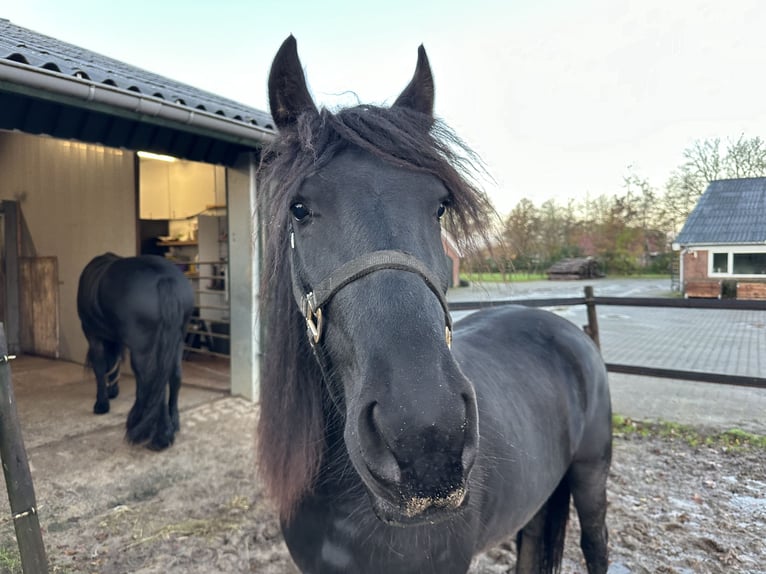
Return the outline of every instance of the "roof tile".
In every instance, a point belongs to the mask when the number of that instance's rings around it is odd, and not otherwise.
[[[682,245],[707,244],[749,244],[766,242],[766,177],[719,180],[711,182],[699,200],[675,241]]]
[[[115,87],[121,89],[161,98],[194,109],[202,110],[252,125],[274,130],[273,121],[268,113],[167,78],[102,55],[16,25],[6,19],[0,19],[0,59],[5,59]]]

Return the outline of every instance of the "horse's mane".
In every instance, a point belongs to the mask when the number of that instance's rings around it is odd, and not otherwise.
[[[301,498],[312,489],[326,449],[327,403],[321,375],[308,345],[304,320],[299,312],[291,291],[290,266],[286,255],[289,245],[289,203],[294,192],[307,177],[326,164],[343,149],[354,146],[404,169],[432,174],[443,182],[450,196],[450,207],[445,218],[445,226],[462,245],[487,237],[489,218],[494,212],[486,195],[479,189],[473,176],[482,166],[474,153],[444,124],[428,116],[401,106],[383,107],[360,105],[332,113],[325,109],[303,113],[292,126],[284,130],[263,156],[259,211],[266,228],[260,314],[264,327],[264,351],[260,375],[260,417],[258,425],[258,451],[260,472],[267,492],[275,502],[282,518],[288,520]]]

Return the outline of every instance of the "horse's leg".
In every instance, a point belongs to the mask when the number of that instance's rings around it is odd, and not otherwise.
[[[150,407],[147,403],[147,388],[150,383],[149,378],[151,375],[146,367],[147,364],[146,353],[143,351],[131,349],[130,358],[131,368],[133,372],[135,380],[135,401],[128,415],[127,422],[127,438],[132,443],[140,443],[148,440],[152,430],[151,426],[146,424],[146,419],[149,415],[148,411]]]
[[[119,386],[120,370],[122,358],[122,349],[120,343],[110,343],[105,345],[107,361],[107,366],[108,370],[106,376],[107,392],[109,399],[115,399],[119,394]]]
[[[180,431],[180,420],[178,408],[178,398],[182,376],[182,368],[183,344],[179,349],[178,357],[171,374],[169,384],[169,400],[168,404],[170,419],[175,432]]]
[[[157,415],[155,429],[152,437],[148,446],[151,450],[162,450],[172,445],[174,441],[175,428],[171,418],[170,412],[165,403],[166,397],[166,387],[167,383],[162,385],[162,392],[160,396],[156,397],[157,403]],[[151,408],[156,408],[153,404]],[[170,401],[168,398],[168,405]]]
[[[93,409],[94,414],[104,414],[109,412],[109,397],[107,391],[106,377],[107,367],[107,355],[104,342],[96,337],[87,336],[89,346],[88,353],[88,360],[96,378],[97,389],[96,400]]]
[[[586,562],[589,574],[606,574],[608,567],[608,534],[606,524],[606,511],[607,507],[606,484],[608,476],[610,463],[608,457],[602,460],[573,463],[570,468],[569,475],[573,498],[581,527],[581,546]]]
[[[167,390],[169,379],[169,369],[164,365],[158,364],[157,349],[152,347],[139,352],[131,352],[133,370],[136,375],[137,399],[134,407],[136,411],[133,419],[134,423],[132,436],[136,438],[131,442],[140,442],[149,441],[148,448],[155,450],[162,450],[170,446],[174,439],[174,428],[170,416],[168,405]],[[128,435],[131,439],[131,429],[129,425]],[[133,409],[130,415],[134,415]],[[150,368],[154,364],[154,369]]]
[[[543,536],[545,519],[546,503],[538,512],[517,535],[516,541],[517,547],[517,551],[516,574],[524,574],[541,572],[541,567]]]
[[[558,571],[563,553],[564,539],[569,511],[570,494],[568,482],[566,476],[557,487],[546,502],[537,513],[517,535],[517,553],[516,574],[525,574],[552,573]]]

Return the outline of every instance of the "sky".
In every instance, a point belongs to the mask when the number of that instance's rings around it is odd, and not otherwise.
[[[33,30],[263,110],[268,110],[267,79],[270,62],[285,37],[294,34],[311,91],[319,105],[331,108],[358,103],[391,104],[412,76],[420,43],[426,47],[436,83],[435,114],[455,130],[483,159],[489,176],[483,184],[501,215],[508,212],[523,197],[539,203],[624,193],[623,179],[631,170],[661,190],[672,170],[683,162],[683,150],[698,140],[719,137],[723,140],[766,135],[766,2],[759,0],[393,0],[371,3],[347,0],[186,0],[111,2],[84,0],[25,0],[0,6],[0,17]]]

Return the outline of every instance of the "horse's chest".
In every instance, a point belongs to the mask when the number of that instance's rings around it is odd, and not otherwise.
[[[372,515],[372,511],[338,512],[325,508],[323,513],[318,507],[309,512],[304,508],[290,526],[283,529],[288,547],[295,562],[304,573],[319,574],[359,573],[372,574],[426,574],[430,573],[449,574],[461,574],[467,571],[472,553],[471,534],[466,532],[464,537],[457,536],[453,528],[421,527],[400,528],[385,525]]]

